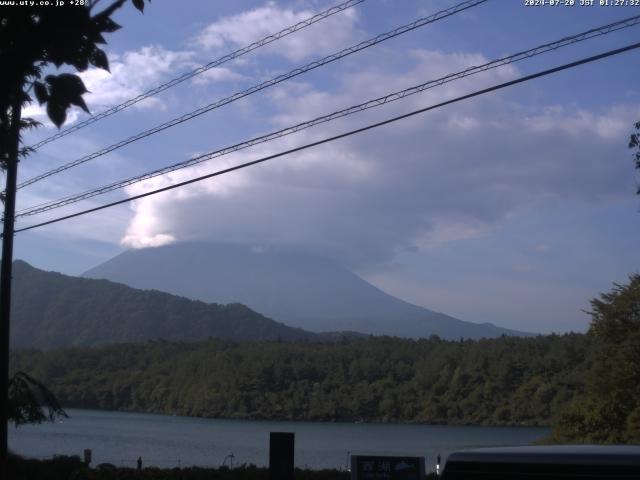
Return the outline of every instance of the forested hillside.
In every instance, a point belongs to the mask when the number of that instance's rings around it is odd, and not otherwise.
[[[317,335],[269,319],[241,304],[218,305],[201,302],[157,291],[134,289],[111,281],[80,278],[39,270],[21,261],[15,261],[14,266],[14,276],[12,304],[11,344],[13,348],[51,348],[76,345],[89,346],[128,342],[136,342],[160,338],[178,341],[196,341],[211,337],[238,340],[319,340]]]
[[[531,338],[506,337],[476,341],[411,340],[376,337],[335,344],[289,343],[236,343],[214,340],[201,343],[170,343],[162,341],[97,348],[72,348],[46,352],[20,351],[12,354],[12,369],[24,370],[45,382],[65,406],[229,418],[447,423],[451,424],[548,425],[560,408],[584,393],[584,375],[590,363],[587,335],[572,334]]]

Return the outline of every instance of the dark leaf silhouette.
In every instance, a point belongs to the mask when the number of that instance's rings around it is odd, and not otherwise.
[[[56,76],[52,75],[45,76],[45,81],[49,83],[52,97],[55,95],[67,95],[71,96],[80,95],[88,92],[83,82],[78,75],[65,73]]]
[[[50,109],[58,114],[55,120],[52,116],[52,120],[58,127],[57,119],[61,118],[57,111],[60,107],[65,110],[71,105],[75,105],[90,113],[82,97],[87,90],[82,81],[77,75],[71,74],[61,74],[56,76],[52,75],[47,76],[45,80],[49,85],[50,97],[49,104],[54,106]]]
[[[141,12],[145,11],[144,10],[144,0],[132,0],[133,2],[134,7],[138,9]]]
[[[31,376],[24,372],[19,371],[9,380],[8,391],[9,408],[8,417],[16,426],[28,423],[41,423],[44,421],[53,421],[58,417],[69,417],[62,408],[53,393],[48,390],[44,385]]]
[[[49,97],[49,94],[46,87],[43,83],[37,81],[35,82],[34,83],[34,91],[36,98],[40,105],[41,105],[47,101]]]
[[[89,58],[90,62],[96,67],[101,68],[105,70],[110,71],[109,64],[107,56],[104,51],[96,47],[92,52]]]
[[[95,21],[97,26],[100,32],[107,33],[112,33],[120,29],[122,27],[107,16],[102,16],[102,14],[95,19]]]
[[[54,103],[51,99],[47,104],[47,114],[54,124],[59,128],[62,126],[66,119],[66,106],[59,103]]]
[[[70,100],[70,103],[79,107],[83,109],[85,112],[90,114],[90,111],[81,95],[76,97]]]
[[[21,124],[20,129],[22,130],[26,130],[36,128],[42,125],[42,123],[32,118],[26,117],[21,119]]]

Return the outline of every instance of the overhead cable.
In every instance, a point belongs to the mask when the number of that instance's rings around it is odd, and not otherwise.
[[[335,53],[283,74],[205,106],[123,140],[95,152],[26,180],[18,184],[16,188],[22,188],[54,175],[92,160],[132,143],[190,120],[203,114],[226,105],[260,91],[307,72],[398,36],[456,14],[483,3],[489,0],[466,0],[460,4],[407,24]]]
[[[204,180],[239,170],[287,155],[344,138],[389,124],[455,103],[535,79],[626,52],[640,48],[640,42],[592,56],[506,82],[471,93],[379,122],[310,143],[235,166],[214,172],[161,188],[124,199],[56,218],[15,230],[15,233],[26,231],[84,215],[171,190]]]
[[[260,48],[336,14],[366,1],[367,0],[348,0],[290,26],[230,53],[153,88],[135,97],[113,106],[32,145],[28,148],[35,150],[47,144],[81,129],[98,121],[128,108],[144,100],[205,72]]]
[[[23,209],[16,214],[16,218],[38,214],[103,194],[161,175],[185,168],[253,146],[274,140],[320,124],[325,123],[398,100],[450,82],[552,51],[557,49],[639,24],[640,20],[640,15],[632,17],[595,28],[498,59],[432,80],[398,91],[325,115],[301,123],[244,141],[240,143],[207,153],[155,170],[86,191]]]

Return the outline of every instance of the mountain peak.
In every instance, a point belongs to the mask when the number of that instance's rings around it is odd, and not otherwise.
[[[128,285],[135,288],[155,289],[207,302],[226,303],[239,302],[271,318],[289,325],[316,332],[329,331],[354,331],[370,334],[410,337],[427,337],[434,334],[447,339],[494,337],[503,334],[512,335],[521,333],[490,325],[482,325],[464,321],[411,304],[386,293],[365,281],[352,272],[329,260],[302,252],[279,249],[264,249],[241,245],[209,243],[180,243],[159,247],[127,251],[85,273],[89,278],[102,278]]]

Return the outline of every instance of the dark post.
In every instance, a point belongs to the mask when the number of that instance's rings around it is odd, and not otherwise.
[[[9,138],[11,144],[8,157],[6,161],[6,193],[3,223],[2,256],[0,270],[0,478],[7,478],[8,416],[9,337],[10,333],[10,309],[14,227],[15,205],[20,127],[21,119],[21,95],[17,95],[12,107],[12,114]]]
[[[276,432],[270,432],[270,438],[269,461],[269,480],[294,480],[294,433]]]

